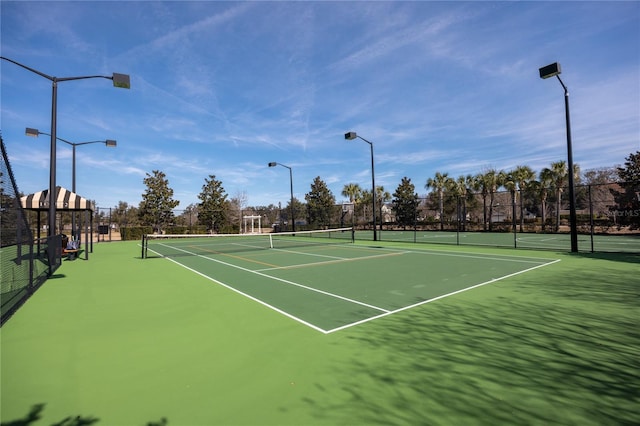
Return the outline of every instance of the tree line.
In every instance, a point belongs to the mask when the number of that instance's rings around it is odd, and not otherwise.
[[[377,226],[382,224],[383,210],[392,212],[394,225],[402,227],[415,225],[416,220],[438,220],[442,230],[454,211],[464,223],[467,219],[471,207],[481,212],[480,220],[484,230],[492,231],[494,211],[498,205],[496,198],[501,191],[508,195],[513,218],[519,218],[518,225],[522,233],[526,213],[540,217],[543,226],[549,221],[548,214],[553,213],[554,231],[558,230],[564,195],[568,184],[569,172],[565,161],[557,161],[537,172],[525,164],[508,171],[490,168],[480,173],[452,177],[448,173],[439,171],[425,181],[424,187],[429,193],[421,198],[410,178],[404,176],[392,194],[382,186],[376,186]],[[199,201],[186,207],[181,214],[175,214],[179,201],[175,200],[166,175],[161,170],[154,170],[143,179],[146,188],[138,208],[121,201],[111,212],[111,221],[122,226],[151,226],[155,232],[162,232],[170,226],[199,227],[201,232],[232,233],[241,231],[243,214],[259,215],[265,223],[290,226],[294,220],[312,229],[344,224],[345,214],[361,218],[372,226],[372,190],[363,189],[358,183],[346,183],[340,194],[348,200],[349,210],[336,205],[336,197],[319,175],[313,180],[303,202],[295,198],[285,205],[247,206],[247,197],[243,192],[229,198],[221,181],[211,174],[205,179],[198,197]],[[622,182],[616,190],[616,202],[631,209],[640,209],[637,193],[640,189],[640,151],[628,155],[624,166],[592,170],[581,173],[579,165],[575,164],[573,172],[576,185],[596,185]],[[576,198],[586,198],[585,193],[577,192]],[[423,217],[426,211],[431,211],[430,218]]]

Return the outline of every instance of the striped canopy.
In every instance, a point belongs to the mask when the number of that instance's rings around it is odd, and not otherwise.
[[[94,212],[95,208],[94,202],[86,199],[64,188],[57,186],[56,189],[56,209],[59,210],[84,211],[86,210]],[[32,210],[39,210],[44,211],[49,209],[49,190],[44,190],[20,198],[23,209]]]

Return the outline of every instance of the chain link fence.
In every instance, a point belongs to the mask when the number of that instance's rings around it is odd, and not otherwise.
[[[383,206],[382,221],[379,225],[379,240],[469,245],[483,245],[522,248],[570,250],[570,215],[567,189],[540,188],[526,191],[502,191],[493,193],[458,196],[444,192],[441,197],[436,192],[419,199],[413,220],[401,225],[397,223],[392,204]],[[602,252],[625,252],[640,253],[640,185],[623,182],[576,186],[576,226],[578,234],[579,251]]]
[[[400,220],[394,201],[376,204],[376,238],[380,240],[543,249],[570,250],[570,214],[567,188],[542,188],[533,186],[522,191],[499,191],[492,193],[470,193],[460,196],[443,190],[441,198],[437,191],[419,199],[412,210],[414,216]],[[162,232],[175,234],[196,233],[258,233],[350,227],[357,229],[356,238],[362,240],[373,240],[373,213],[371,203],[346,202],[311,211],[308,205],[300,203],[292,213],[289,206],[271,204],[267,207],[238,209],[232,208],[209,216],[215,221],[206,225],[200,222],[197,208],[174,210],[172,222],[162,226]],[[617,182],[575,186],[576,214],[579,251],[608,252],[640,252],[640,184]],[[99,208],[94,218],[95,241],[109,241],[121,239],[138,239],[142,233],[158,232],[151,227],[138,227],[137,232],[131,232],[131,225],[111,209]]]
[[[35,239],[29,226],[25,212],[21,207],[19,193],[4,144],[0,136],[1,157],[0,162],[0,295],[1,306],[0,310],[1,316],[0,325],[4,323],[46,280],[48,276],[60,266],[61,258],[61,240],[59,235],[54,237]],[[50,245],[59,250],[48,250]]]

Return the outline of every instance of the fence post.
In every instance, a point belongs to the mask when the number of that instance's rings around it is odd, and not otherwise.
[[[517,248],[517,210],[516,195],[517,193],[515,189],[512,193],[512,224],[514,240],[514,248]]]
[[[590,216],[590,231],[591,249],[591,253],[595,252],[594,251],[594,227],[593,212],[592,191],[592,184],[588,185],[589,204]]]
[[[456,245],[460,245],[459,233],[460,231],[461,222],[460,218],[461,214],[460,209],[460,197],[459,195],[455,197],[457,202],[456,207],[457,226],[456,229]]]

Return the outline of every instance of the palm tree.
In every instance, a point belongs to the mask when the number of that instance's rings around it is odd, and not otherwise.
[[[467,198],[469,194],[471,186],[473,185],[474,179],[472,175],[465,176],[461,175],[456,180],[450,179],[450,188],[453,193],[458,199],[462,201],[462,211],[458,211],[458,219],[459,223],[462,222],[462,230],[465,231],[466,229],[466,206]]]
[[[544,233],[546,226],[546,212],[547,208],[546,203],[548,196],[548,192],[550,188],[553,183],[553,171],[548,168],[543,168],[539,174],[539,181],[535,184],[539,186],[538,191],[540,197],[541,205],[542,230]]]
[[[490,190],[487,182],[484,177],[484,174],[476,174],[473,179],[473,184],[472,188],[480,193],[482,197],[483,201],[483,230],[487,232],[487,207],[486,203],[488,195]]]
[[[341,195],[348,198],[349,202],[353,204],[352,223],[356,214],[356,208],[360,202],[362,198],[363,194],[362,188],[356,183],[351,183],[344,185]]]
[[[486,201],[487,195],[490,199],[489,208],[489,231],[492,231],[492,221],[494,201],[494,197],[497,190],[503,183],[505,176],[505,171],[498,171],[494,169],[490,169],[486,172],[476,176],[476,186],[481,192],[483,198],[484,214],[484,230],[487,231],[487,224]]]
[[[516,183],[519,191],[520,197],[519,209],[520,211],[520,232],[523,232],[524,214],[524,192],[527,188],[528,184],[535,179],[535,172],[528,166],[517,166],[512,172],[514,180]]]
[[[552,185],[555,191],[556,197],[556,207],[555,212],[556,216],[555,227],[555,232],[558,232],[559,229],[560,217],[561,199],[564,188],[568,179],[568,175],[567,166],[565,161],[552,162],[550,167]]]
[[[429,178],[426,183],[425,188],[426,189],[432,188],[437,192],[439,201],[439,210],[441,230],[445,229],[444,228],[444,192],[448,185],[451,180],[452,179],[448,177],[448,173],[444,173],[436,172],[435,177],[433,178]]]
[[[379,205],[379,209],[380,231],[382,231],[383,215],[383,208],[384,204],[388,202],[392,199],[392,195],[387,191],[386,192],[383,186],[376,186],[376,199]]]
[[[467,192],[467,197],[465,200],[465,224],[466,222],[467,211],[468,206],[468,202],[471,201],[472,203],[472,209],[475,199],[474,195],[474,191],[476,188],[476,176],[469,174],[465,176]]]
[[[344,185],[341,195],[348,198],[351,203],[356,202],[360,197],[362,193],[361,187],[356,183],[351,183]]]
[[[565,161],[558,161],[551,164],[552,183],[556,193],[556,218],[555,231],[558,232],[559,228],[560,219],[561,197],[569,178],[567,165]],[[574,164],[573,169],[573,174],[574,178],[579,177],[580,169],[578,164]]]
[[[515,232],[516,224],[516,207],[517,187],[517,183],[516,178],[514,172],[511,172],[504,174],[504,178],[502,184],[510,193],[511,197],[512,209],[512,216],[513,214],[512,220],[513,232]]]

